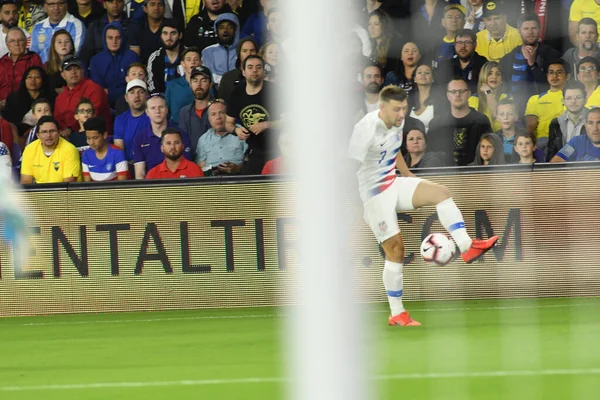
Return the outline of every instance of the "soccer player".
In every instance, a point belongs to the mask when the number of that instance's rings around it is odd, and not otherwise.
[[[425,206],[436,206],[440,222],[448,231],[461,251],[463,260],[467,263],[471,263],[478,259],[498,242],[498,235],[485,240],[473,239],[467,233],[462,215],[446,187],[417,177],[410,172],[404,160],[399,153],[402,142],[402,130],[408,109],[407,94],[403,89],[391,85],[383,88],[380,94],[380,109],[369,113],[356,124],[349,146],[349,156],[360,163],[357,174],[360,192],[364,205],[364,217],[383,249],[385,256],[383,280],[392,314],[388,320],[389,325],[402,326],[417,326],[422,324],[410,318],[402,303],[404,244],[398,224],[397,211],[416,209]],[[400,172],[403,177],[396,177],[396,166]]]

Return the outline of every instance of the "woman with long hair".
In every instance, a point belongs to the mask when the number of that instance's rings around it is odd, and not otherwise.
[[[61,76],[61,65],[63,60],[66,56],[75,54],[74,42],[69,32],[63,29],[60,29],[54,33],[51,39],[51,44],[48,61],[45,65],[49,80],[49,87],[59,93],[62,91],[62,87],[67,84]]]
[[[502,70],[497,62],[491,61],[484,64],[480,72],[477,87],[477,93],[473,95],[469,98],[469,106],[486,115],[490,121],[493,130],[497,131],[502,128],[497,120],[496,110],[499,101],[510,98],[509,94],[503,93],[503,87]]]
[[[421,53],[417,45],[412,42],[408,42],[403,45],[399,60],[394,71],[389,72],[385,77],[384,87],[391,84],[401,87],[409,94],[414,90],[414,80],[415,72],[422,58]]]
[[[435,99],[437,92],[435,88],[435,79],[434,72],[431,66],[427,64],[421,64],[415,69],[414,74],[415,89],[410,93],[409,102],[410,116],[419,120],[425,125],[426,133],[428,130],[430,121],[437,115],[441,113],[440,107],[437,100]]]
[[[474,160],[470,165],[501,165],[506,163],[505,160],[502,140],[496,133],[487,133],[482,135],[477,147],[477,153]]]
[[[372,42],[372,51],[371,58],[381,65],[384,71],[384,75],[396,67],[397,57],[396,44],[399,39],[398,35],[395,33],[393,25],[389,16],[384,11],[376,10],[369,14],[368,27],[369,36]]]
[[[45,98],[54,103],[56,94],[53,90],[49,89],[47,75],[44,69],[40,66],[30,66],[24,73],[18,90],[10,94],[7,98],[6,108],[3,112],[3,116],[17,127],[19,135],[23,136],[25,132],[31,128],[31,125],[23,121],[25,115],[31,111],[32,103],[39,98]]]
[[[264,70],[265,68],[265,79],[272,82],[276,82],[278,73],[277,74],[278,69],[280,52],[281,49],[279,44],[272,41],[267,43],[262,46],[258,53],[259,56],[262,57],[265,63]]]

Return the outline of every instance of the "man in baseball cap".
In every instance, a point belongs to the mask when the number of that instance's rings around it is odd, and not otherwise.
[[[483,19],[486,29],[477,33],[477,45],[476,52],[491,61],[499,61],[502,57],[510,52],[516,47],[522,44],[522,39],[517,29],[507,24],[506,17],[505,6],[501,0],[490,0],[483,3]]]
[[[435,45],[433,65],[436,66],[441,61],[451,59],[454,55],[454,44],[456,33],[464,27],[466,20],[466,10],[461,4],[450,4],[445,7],[442,19],[441,24],[445,31],[445,36]]]
[[[199,138],[211,127],[208,118],[207,108],[209,100],[211,100],[211,92],[213,83],[212,76],[212,71],[208,68],[204,66],[199,66],[192,69],[190,73],[190,87],[194,97],[194,101],[190,104],[182,107],[179,113],[179,127],[186,132],[189,132],[190,139],[192,146],[192,150],[195,152]]]
[[[114,144],[124,150],[127,161],[131,163],[133,159],[132,148],[133,139],[137,133],[146,129],[150,126],[150,121],[145,111],[148,92],[147,85],[142,79],[133,79],[128,82],[126,88],[125,99],[129,105],[129,109],[116,117],[114,124]]]

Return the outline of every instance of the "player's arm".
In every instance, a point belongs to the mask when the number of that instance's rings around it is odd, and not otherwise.
[[[415,177],[416,175],[411,172],[408,167],[403,157],[402,156],[401,152],[398,152],[396,160],[396,166],[399,171],[403,177]]]

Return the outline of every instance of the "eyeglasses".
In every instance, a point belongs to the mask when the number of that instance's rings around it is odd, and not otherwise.
[[[207,103],[207,108],[211,106],[211,105],[215,103],[219,103],[225,105],[227,105],[226,104],[225,100],[221,99],[222,98],[217,98],[212,100]]]
[[[455,41],[455,45],[458,46],[470,46],[474,44],[474,42],[472,41]]]
[[[45,5],[51,8],[54,7],[61,7],[65,5],[66,5],[67,2],[57,2],[55,3],[45,3]]]
[[[80,109],[76,111],[81,114],[91,114],[89,115],[93,114],[93,110],[91,109]]]
[[[580,73],[581,72],[592,72],[597,70],[598,69],[594,66],[589,66],[591,67],[581,67],[578,69]]]
[[[461,95],[462,95],[469,91],[469,89],[460,89],[456,90],[448,90],[447,93],[454,96]]]
[[[565,97],[564,100],[567,101],[574,101],[572,100],[578,101],[583,99],[585,97],[581,96],[568,96],[570,97]]]

